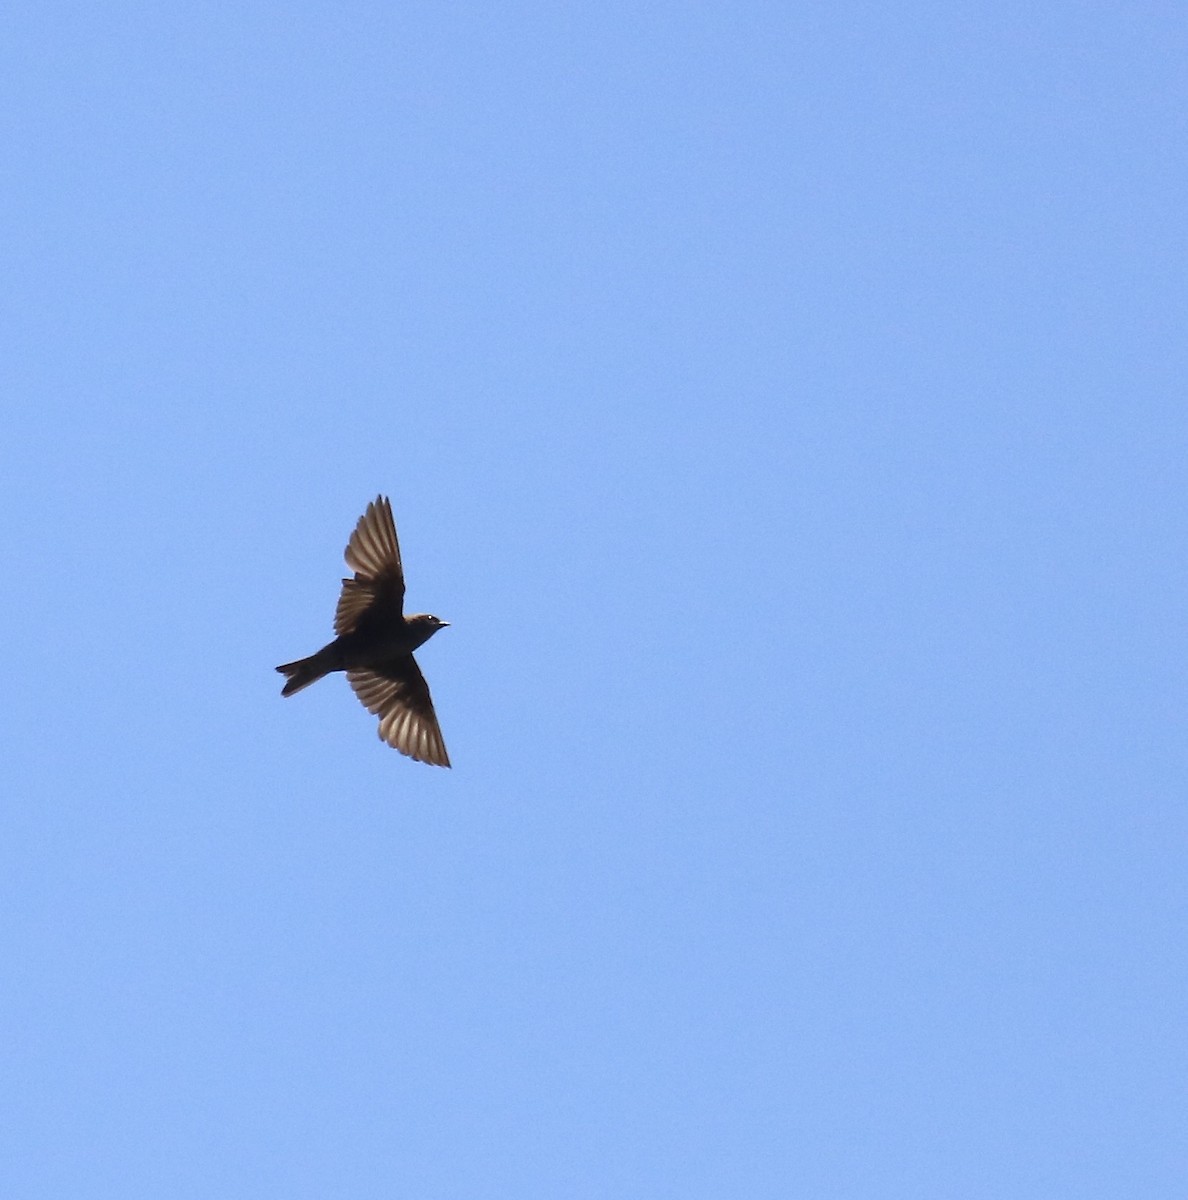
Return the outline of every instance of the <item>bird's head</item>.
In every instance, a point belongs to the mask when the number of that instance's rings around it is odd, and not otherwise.
[[[417,644],[422,644],[441,628],[447,627],[450,623],[430,614],[415,614],[407,617],[406,621],[409,628],[414,631],[418,639]]]

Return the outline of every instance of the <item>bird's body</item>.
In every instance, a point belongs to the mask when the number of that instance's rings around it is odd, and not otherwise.
[[[429,614],[403,615],[404,580],[398,541],[389,501],[381,496],[369,506],[357,525],[344,554],[348,565],[355,571],[354,579],[344,579],[335,617],[336,639],[309,657],[276,668],[287,677],[281,695],[292,695],[331,672],[344,671],[363,705],[380,717],[379,736],[389,744],[416,760],[446,767],[450,764],[425,680],[411,653],[449,623]]]

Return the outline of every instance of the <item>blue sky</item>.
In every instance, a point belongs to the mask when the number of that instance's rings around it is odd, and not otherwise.
[[[0,845],[1,1192],[7,1197],[807,1198],[1181,1198],[1187,1185],[1186,541],[1186,20],[1180,5],[901,3],[82,5],[48,2],[0,17],[2,391],[0,608],[8,635]],[[328,640],[347,535],[377,492],[392,496],[411,605],[454,623],[420,652],[455,769],[424,768],[387,749],[341,677],[282,702],[274,667]]]

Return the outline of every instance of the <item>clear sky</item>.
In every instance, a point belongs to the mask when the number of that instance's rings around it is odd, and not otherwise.
[[[683,0],[679,3],[41,3],[1,16],[0,529],[6,680],[0,779],[0,1193],[6,1198],[674,1200],[1179,1200],[1188,1193],[1187,410],[1188,17],[1182,4]],[[378,492],[390,495],[402,539],[410,605],[453,622],[420,652],[455,769],[432,770],[388,749],[340,676],[284,701],[274,667],[328,641],[348,533]]]

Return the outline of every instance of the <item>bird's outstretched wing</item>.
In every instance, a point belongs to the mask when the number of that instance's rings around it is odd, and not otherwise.
[[[386,620],[402,617],[405,586],[398,540],[388,497],[378,496],[359,520],[344,553],[347,564],[355,573],[354,579],[344,579],[334,621],[334,632],[340,636],[353,632],[369,609]]]
[[[380,718],[378,732],[381,739],[397,750],[415,760],[449,768],[450,763],[426,682],[412,655],[407,655],[379,668],[347,671],[348,681],[363,705]]]

